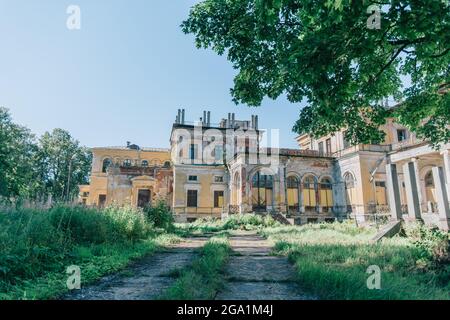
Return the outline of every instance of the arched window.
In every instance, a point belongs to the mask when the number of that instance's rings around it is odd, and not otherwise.
[[[105,173],[106,173],[107,169],[111,166],[112,162],[109,158],[105,158],[103,161],[102,166],[102,172]]]
[[[170,168],[171,166],[171,162],[169,161],[165,161],[164,164],[165,169],[166,168]]]
[[[298,178],[294,176],[289,176],[287,179],[287,198],[288,206],[289,210],[296,211],[300,210],[299,209],[299,192],[300,186]]]
[[[252,199],[253,209],[257,211],[262,211],[267,209],[267,205],[272,205],[273,193],[273,177],[270,175],[266,175],[258,171],[253,177],[252,182]]]
[[[428,187],[434,187],[434,181],[432,173],[432,171],[429,171],[425,176],[424,182],[425,180],[425,186]]]
[[[356,182],[354,177],[352,173],[348,172],[344,174],[344,180],[346,192],[347,212],[351,212],[353,211],[353,207],[356,203],[356,191],[355,184]]]
[[[323,178],[319,186],[320,187],[320,191],[319,195],[320,199],[320,204],[322,208],[322,212],[330,212],[332,207],[333,207],[333,201],[332,184],[331,180],[328,178]]]
[[[305,211],[316,211],[317,201],[317,191],[316,178],[313,176],[307,176],[303,181],[303,196]]]
[[[147,160],[142,160],[141,165],[143,167],[148,167],[149,163]]]
[[[125,159],[123,163],[123,166],[128,167],[129,167],[133,164],[132,163],[131,159]]]

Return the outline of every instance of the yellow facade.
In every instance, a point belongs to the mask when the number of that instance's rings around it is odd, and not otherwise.
[[[369,220],[374,213],[390,214],[386,167],[388,163],[399,165],[398,175],[402,210],[407,211],[408,190],[405,186],[405,177],[402,167],[409,162],[414,164],[420,207],[424,216],[436,217],[438,198],[432,168],[438,166],[444,168],[447,193],[450,176],[450,145],[443,145],[440,151],[433,149],[425,142],[418,139],[408,130],[389,119],[381,129],[387,134],[383,145],[350,145],[344,138],[344,130],[316,139],[304,134],[297,138],[299,149],[276,149],[277,158],[275,163],[261,164],[259,156],[255,162],[250,161],[254,155],[263,151],[258,147],[260,139],[257,116],[252,116],[251,121],[234,120],[234,114],[230,114],[217,125],[211,125],[209,112],[204,112],[204,117],[195,123],[187,123],[184,119],[184,112],[179,111],[170,136],[170,149],[141,148],[129,144],[125,147],[93,148],[93,160],[90,185],[80,186],[80,201],[86,205],[105,206],[115,203],[136,206],[151,205],[158,201],[164,201],[169,205],[180,222],[211,216],[218,217],[224,214],[256,212],[280,212],[300,223],[330,221],[351,215],[362,221]],[[241,145],[236,143],[239,139],[245,142]]]
[[[147,174],[136,175],[131,179],[126,175],[122,177],[123,181],[114,181],[120,179],[120,174],[112,175],[108,180],[108,171],[114,171],[116,167],[120,167],[133,169],[146,171],[151,171],[151,168],[171,168],[170,154],[169,150],[162,149],[138,148],[129,147],[114,147],[92,148],[93,160],[89,186],[80,186],[80,197],[83,203],[87,205],[104,206],[114,203],[123,204],[128,204],[134,206],[138,206],[138,200],[139,190],[150,190],[155,191],[159,187],[156,179]],[[107,187],[109,183],[118,183],[120,187],[112,188]],[[108,160],[111,161],[109,166],[105,166]]]
[[[389,214],[390,210],[385,168],[387,163],[396,163],[399,169],[400,194],[402,206],[405,215],[408,211],[407,194],[402,167],[406,162],[413,162],[416,169],[416,176],[418,193],[421,210],[424,215],[435,213],[437,200],[434,194],[434,185],[431,168],[435,166],[443,167],[446,174],[447,190],[450,177],[450,166],[448,162],[449,144],[442,145],[440,151],[432,149],[427,143],[417,138],[406,128],[398,124],[392,119],[387,119],[386,124],[380,128],[385,134],[385,141],[378,145],[351,145],[345,141],[344,134],[345,130],[340,131],[333,134],[315,139],[306,134],[296,137],[300,149],[323,152],[332,156],[338,161],[339,172],[345,187],[345,197],[349,212],[360,216],[362,221],[375,212]],[[308,196],[308,190],[304,189],[304,197]],[[322,200],[325,196],[321,194]]]

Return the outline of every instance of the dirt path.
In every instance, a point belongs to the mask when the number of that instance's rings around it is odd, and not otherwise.
[[[185,267],[190,264],[197,257],[196,249],[203,246],[209,237],[197,237],[193,238],[189,238],[182,242],[171,246],[167,250],[153,254],[133,264],[121,272],[105,277],[92,285],[67,295],[62,299],[71,300],[148,300],[157,298],[162,292],[173,284],[175,280],[169,273],[173,270]]]
[[[216,296],[216,299],[221,300],[300,300],[311,299],[313,298],[302,293],[295,280],[295,270],[286,257],[270,256],[272,246],[267,240],[253,232],[234,232],[229,239],[235,255],[232,255],[226,268],[227,279],[227,283],[223,291]]]

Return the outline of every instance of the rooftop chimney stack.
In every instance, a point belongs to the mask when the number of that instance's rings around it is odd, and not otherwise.
[[[232,116],[231,122],[232,120],[232,128],[236,127],[235,126],[235,113],[232,113],[231,117]]]
[[[210,120],[211,114],[211,113],[209,110],[207,113],[207,126],[210,127],[211,125],[211,120],[210,122],[211,118]]]
[[[231,113],[228,113],[227,127],[230,128],[231,126]]]
[[[181,109],[178,109],[178,111],[176,119],[176,123],[179,124],[180,124],[181,116]]]
[[[182,109],[181,114],[181,124],[183,124],[184,126],[185,122],[185,109]]]
[[[203,119],[202,117],[203,121],[202,122],[203,126],[206,126],[207,120],[207,112],[205,111],[203,111]]]
[[[258,130],[258,115],[255,115],[255,130]]]

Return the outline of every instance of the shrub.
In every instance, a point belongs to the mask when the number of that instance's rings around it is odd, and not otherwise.
[[[439,229],[426,226],[422,223],[412,223],[405,226],[405,233],[414,246],[420,250],[421,254],[421,259],[425,261],[429,261],[438,263],[448,261],[449,257],[450,248],[449,233],[441,231]]]
[[[242,215],[230,215],[227,219],[222,221],[221,219],[208,217],[208,218],[199,219],[193,223],[189,224],[188,228],[205,232],[215,232],[225,230],[241,229],[248,230],[259,229],[269,227],[276,227],[282,225],[276,221],[269,215],[263,216],[264,215],[248,214],[244,214]]]
[[[112,207],[101,210],[82,207],[57,206],[49,210],[27,209],[18,209],[0,213],[0,292],[6,291],[6,287],[27,279],[34,278],[53,270],[62,270],[65,262],[79,258],[77,246],[91,246],[99,244],[116,244],[134,242],[148,237],[151,227],[142,212],[131,208]]]
[[[144,209],[145,215],[146,213],[147,218],[154,226],[158,228],[162,228],[166,230],[172,230],[174,221],[173,215],[168,206],[164,202],[160,201],[156,206],[149,206]]]

